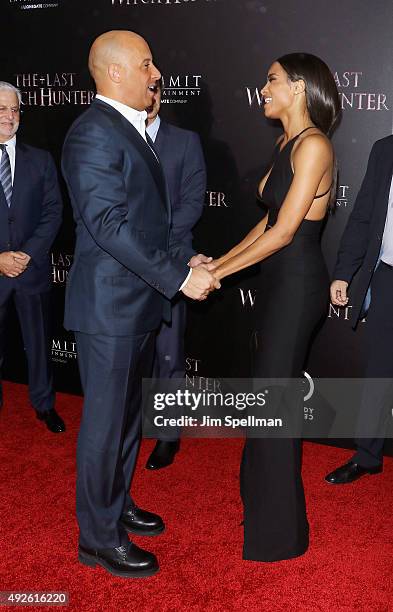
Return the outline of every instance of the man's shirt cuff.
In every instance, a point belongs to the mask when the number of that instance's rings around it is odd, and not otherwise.
[[[179,289],[180,292],[184,287],[185,287],[189,280],[191,276],[192,272],[192,268],[191,268],[185,279]]]

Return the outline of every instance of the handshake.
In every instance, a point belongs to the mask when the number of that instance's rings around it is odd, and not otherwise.
[[[216,267],[211,258],[201,254],[199,254],[192,257],[188,264],[192,271],[190,276],[186,284],[181,290],[186,296],[192,299],[201,301],[206,299],[208,297],[209,293],[221,287],[219,280],[214,275],[214,271]]]
[[[0,275],[5,276],[12,278],[16,278],[25,271],[31,259],[29,255],[21,251],[7,251],[0,253]]]

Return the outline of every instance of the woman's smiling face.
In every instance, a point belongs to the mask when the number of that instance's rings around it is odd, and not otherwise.
[[[269,69],[268,74],[267,81],[261,91],[261,93],[264,99],[264,108],[265,116],[272,119],[276,119],[280,117],[282,111],[288,109],[294,101],[294,83],[291,82],[286,72],[282,67],[279,62],[274,62]]]

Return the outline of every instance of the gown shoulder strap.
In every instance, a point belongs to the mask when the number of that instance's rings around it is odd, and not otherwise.
[[[310,129],[315,129],[316,126],[309,126],[304,129],[293,138],[292,140],[295,141],[305,132]]]
[[[316,195],[314,199],[316,199],[326,196],[331,190],[333,186],[333,182],[328,189],[328,190],[323,193],[324,194]]]

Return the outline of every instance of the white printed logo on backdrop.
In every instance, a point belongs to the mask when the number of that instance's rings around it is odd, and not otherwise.
[[[220,2],[222,2],[225,0],[110,0],[112,7],[118,7],[122,6],[133,7],[147,5],[175,6],[183,5],[187,4],[206,3],[213,5]]]
[[[346,71],[342,72],[334,72],[333,75],[338,89],[342,110],[369,111],[389,111],[391,107],[386,92],[374,91],[365,88],[364,83],[366,76],[362,71]],[[258,87],[245,87],[246,99],[249,107],[261,107],[263,104],[263,97],[261,93],[262,84]]]
[[[36,10],[45,9],[58,8],[61,0],[54,0],[42,2],[41,0],[9,0],[9,4],[18,9],[25,10]]]
[[[195,98],[199,97],[201,93],[201,83],[202,75],[186,74],[188,75],[173,74],[175,75],[162,76],[163,87],[162,90],[162,103],[168,104],[179,103],[186,103]]]
[[[52,341],[51,358],[53,362],[66,364],[71,361],[76,361],[77,357],[76,341],[63,338],[53,338]]]
[[[85,106],[91,103],[95,95],[93,91],[82,89],[78,86],[78,77],[77,73],[71,72],[58,72],[54,73],[21,73],[15,74],[15,84],[21,90],[22,100],[22,105],[30,107],[53,107],[71,105],[78,105]]]
[[[60,252],[55,253],[53,251],[51,254],[52,276],[52,283],[56,285],[65,286],[67,281],[68,274],[73,260],[73,255],[68,253]]]

